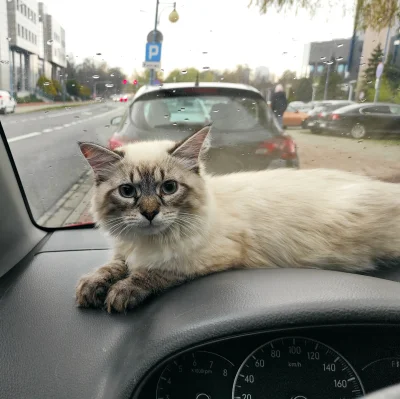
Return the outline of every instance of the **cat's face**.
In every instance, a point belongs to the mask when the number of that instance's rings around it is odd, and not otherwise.
[[[209,127],[206,127],[181,143],[166,141],[152,141],[129,144],[112,151],[93,143],[79,143],[82,151],[95,173],[96,184],[92,207],[96,222],[112,235],[123,239],[135,236],[151,236],[161,234],[189,234],[196,230],[196,222],[203,212],[206,202],[206,188],[201,173],[201,156],[207,147]]]

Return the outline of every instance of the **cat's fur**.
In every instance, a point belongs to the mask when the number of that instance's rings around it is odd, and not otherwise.
[[[180,144],[168,141],[134,143],[121,147],[114,152],[91,143],[80,143],[81,149],[95,172],[96,184],[92,207],[96,222],[114,238],[114,257],[110,264],[82,278],[77,286],[77,301],[80,306],[103,306],[105,300],[107,309],[121,311],[135,306],[149,295],[195,277],[236,267],[251,268],[301,267],[358,271],[372,269],[375,258],[400,256],[400,186],[341,171],[320,169],[310,170],[279,169],[270,171],[244,172],[221,176],[207,175],[202,167],[201,156],[207,147],[209,127],[198,132]],[[140,191],[135,199],[121,197],[117,187],[125,183],[134,183]],[[169,180],[177,181],[179,189],[175,194],[165,195],[160,192],[160,183]],[[142,214],[160,211],[151,222]]]

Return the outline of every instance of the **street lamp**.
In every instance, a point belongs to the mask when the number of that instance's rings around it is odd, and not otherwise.
[[[154,43],[156,41],[157,33],[157,27],[159,23],[159,6],[160,4],[169,6],[173,6],[173,9],[169,16],[169,21],[172,23],[176,23],[179,19],[179,15],[177,11],[176,10],[176,2],[172,3],[163,3],[158,0],[156,0],[156,4],[155,19],[153,34],[154,34],[153,39]],[[155,71],[154,69],[150,69],[150,85],[152,85],[154,81],[155,75]]]

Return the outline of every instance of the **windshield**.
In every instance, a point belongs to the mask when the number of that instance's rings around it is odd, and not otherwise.
[[[0,8],[0,121],[20,178],[33,220],[40,226],[58,228],[93,223],[90,202],[94,189],[93,172],[82,155],[77,142],[95,142],[111,150],[134,142],[163,140],[181,141],[205,126],[212,125],[210,150],[205,158],[205,171],[211,175],[285,168],[308,169],[316,168],[337,169],[364,174],[388,181],[400,180],[400,27],[398,1],[358,0],[311,1],[295,0],[180,0],[176,2],[119,0],[115,1],[1,0]]]

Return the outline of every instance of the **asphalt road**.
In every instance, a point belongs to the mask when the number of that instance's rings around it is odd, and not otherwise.
[[[77,141],[93,141],[102,144],[106,144],[114,129],[110,124],[110,118],[123,114],[126,104],[108,102],[99,104],[46,111],[39,111],[25,114],[11,115],[1,115],[0,119],[8,141],[32,211],[34,218],[37,220],[57,202],[79,179],[89,168],[82,156],[77,145]]]

